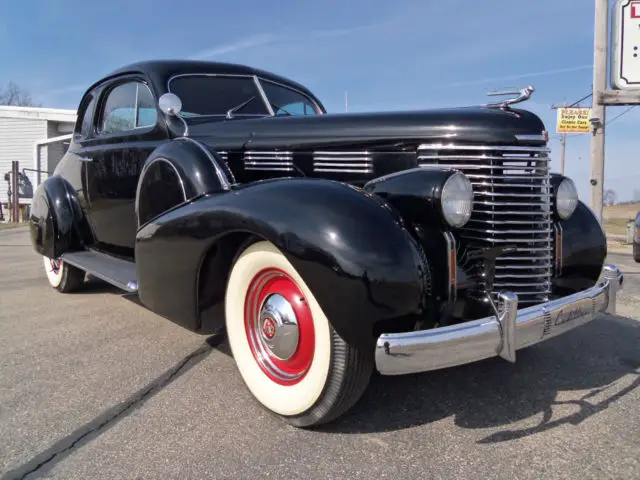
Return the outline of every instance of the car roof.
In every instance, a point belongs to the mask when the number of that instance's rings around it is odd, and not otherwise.
[[[108,78],[128,73],[140,73],[146,76],[162,92],[166,91],[167,81],[175,75],[204,73],[205,74],[248,75],[253,75],[292,87],[308,95],[321,104],[314,94],[303,85],[288,78],[260,69],[244,65],[232,63],[195,60],[151,60],[133,63],[119,68],[113,71],[91,87],[92,88],[97,84]]]

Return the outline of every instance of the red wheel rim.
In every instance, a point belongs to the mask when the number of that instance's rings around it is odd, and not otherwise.
[[[268,268],[257,273],[251,281],[246,294],[244,310],[245,320],[245,330],[250,349],[256,362],[268,378],[281,385],[294,385],[303,379],[310,367],[314,357],[315,337],[312,313],[304,296],[294,280],[284,272],[275,268]]]
[[[61,260],[57,259],[50,259],[50,263],[51,269],[52,272],[57,275],[59,273],[61,265]]]

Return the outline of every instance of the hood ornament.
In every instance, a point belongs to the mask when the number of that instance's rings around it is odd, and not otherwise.
[[[490,96],[517,95],[517,97],[507,99],[502,102],[484,105],[490,107],[496,107],[505,108],[510,105],[523,102],[530,99],[531,95],[535,92],[535,88],[532,86],[528,86],[519,90],[515,90],[501,91],[491,92],[486,95]]]

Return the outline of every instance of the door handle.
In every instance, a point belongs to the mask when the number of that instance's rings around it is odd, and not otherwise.
[[[80,161],[85,162],[92,162],[93,160],[92,158],[88,157],[78,157]]]

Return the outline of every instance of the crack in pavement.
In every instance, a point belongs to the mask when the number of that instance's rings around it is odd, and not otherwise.
[[[205,343],[168,370],[133,394],[127,399],[82,426],[24,464],[5,473],[0,480],[24,480],[28,477],[37,478],[53,468],[59,462],[101,434],[144,404],[146,401],[203,360],[225,336],[221,335],[209,338]]]

